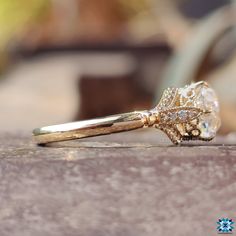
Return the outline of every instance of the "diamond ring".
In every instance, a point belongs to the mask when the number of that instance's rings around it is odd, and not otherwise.
[[[75,122],[38,128],[33,131],[34,138],[38,144],[46,144],[48,143],[76,139],[127,131],[145,127],[154,127],[161,130],[167,134],[167,135],[174,144],[178,144],[186,140],[197,140],[210,141],[215,137],[221,123],[219,112],[219,105],[217,97],[213,89],[205,82],[200,82],[194,83],[181,88],[166,88],[158,105],[153,109],[145,111],[138,111],[127,113],[109,116],[101,118]]]

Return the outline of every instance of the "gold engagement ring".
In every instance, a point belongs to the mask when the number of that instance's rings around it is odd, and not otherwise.
[[[53,142],[64,141],[89,137],[127,131],[147,127],[154,127],[166,133],[167,135],[174,144],[178,144],[185,140],[197,140],[210,141],[215,137],[221,123],[219,112],[219,105],[217,97],[214,91],[206,82],[201,81],[186,86],[182,88],[168,88],[165,90],[159,103],[154,109],[142,111],[138,111],[110,116],[94,119],[63,124],[44,127],[35,129],[33,133],[35,139],[38,144],[45,144]]]

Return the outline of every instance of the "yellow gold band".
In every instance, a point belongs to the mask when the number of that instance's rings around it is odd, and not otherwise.
[[[96,119],[75,122],[58,125],[49,126],[35,129],[33,133],[35,139],[38,144],[44,144],[52,142],[65,141],[67,140],[78,139],[89,137],[114,133],[142,128],[145,124],[145,120],[143,118],[143,112],[131,112],[129,113],[119,114]]]

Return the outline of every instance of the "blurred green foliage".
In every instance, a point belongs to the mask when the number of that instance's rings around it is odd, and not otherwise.
[[[119,0],[123,8],[123,9],[128,17],[132,17],[143,12],[147,12],[150,11],[153,4],[152,3],[150,0],[128,0],[130,1],[124,0]]]
[[[0,50],[7,50],[5,48],[10,40],[25,29],[26,26],[37,23],[48,11],[50,8],[50,0],[1,0],[0,7]]]

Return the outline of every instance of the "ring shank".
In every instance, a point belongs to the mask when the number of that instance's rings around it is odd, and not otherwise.
[[[38,144],[44,144],[54,142],[70,140],[75,139],[79,139],[89,137],[114,133],[142,128],[144,125],[141,114],[143,112],[131,112],[129,113],[119,114],[96,119],[87,120],[58,125],[49,126],[35,129],[33,133],[35,140]]]

